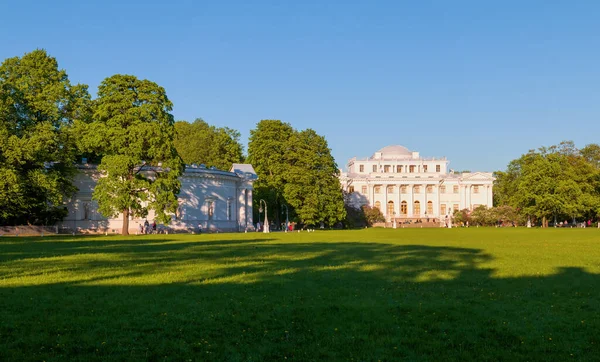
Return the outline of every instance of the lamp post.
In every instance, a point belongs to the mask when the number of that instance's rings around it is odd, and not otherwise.
[[[286,215],[285,232],[289,231],[288,230],[289,221],[289,217],[288,208],[286,204],[282,204],[283,207],[285,207]],[[283,209],[282,212],[283,214]]]
[[[262,204],[264,204],[264,208],[265,214],[264,222],[263,233],[268,233],[270,232],[269,227],[267,211],[267,206],[266,202],[262,199],[260,199],[260,204],[259,213],[263,212],[262,211]]]

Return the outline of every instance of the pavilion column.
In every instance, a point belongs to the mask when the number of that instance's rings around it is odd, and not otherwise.
[[[239,227],[239,231],[246,230],[247,226],[246,213],[246,188],[238,188],[237,209],[237,220]]]
[[[246,200],[246,224],[249,224],[254,225],[253,216],[253,190],[251,189],[247,189],[246,192],[247,197]]]
[[[489,208],[493,207],[493,194],[492,192],[493,190],[491,185],[488,185],[487,188],[487,207]]]
[[[465,203],[466,205],[465,198],[465,186],[463,185],[459,185],[459,210],[461,210],[465,208]]]

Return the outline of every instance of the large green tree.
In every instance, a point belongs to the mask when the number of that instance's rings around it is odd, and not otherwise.
[[[64,201],[76,191],[72,181],[75,172],[74,163],[76,155],[75,136],[70,127],[74,121],[87,121],[90,116],[90,96],[85,85],[71,85],[65,70],[59,69],[57,61],[43,50],[36,50],[23,56],[6,59],[0,67],[0,223],[20,223],[43,224],[52,223],[65,216],[66,210],[63,205]]]
[[[320,136],[313,130],[295,131],[290,124],[275,120],[263,120],[258,123],[256,129],[252,130],[248,150],[248,160],[254,167],[259,177],[255,185],[255,199],[264,199],[269,204],[270,218],[279,222],[283,204],[289,205],[290,214],[304,224],[316,225],[322,222],[332,225],[344,219],[346,212],[344,205],[342,192],[338,177],[339,172],[324,137]]]
[[[85,151],[103,155],[98,168],[102,174],[93,193],[93,198],[99,203],[99,212],[108,217],[113,217],[119,214],[123,215],[122,235],[128,234],[129,224],[129,216],[146,216],[149,210],[154,210],[157,220],[167,223],[170,219],[168,213],[175,212],[180,184],[178,177],[182,174],[183,164],[174,147],[175,128],[172,113],[172,104],[163,88],[148,80],[140,80],[130,75],[115,75],[104,80],[98,88],[98,97],[95,101],[93,121],[82,130],[83,136],[82,146]]]
[[[218,169],[229,170],[233,163],[238,163],[243,162],[243,148],[239,140],[241,135],[238,131],[225,127],[219,127],[211,126],[201,119],[196,119],[192,124],[184,121],[175,122],[176,134],[174,143],[178,153],[186,164],[204,164],[207,166],[213,166]]]
[[[541,220],[546,227],[550,218],[595,217],[600,211],[600,192],[599,169],[577,149],[572,142],[563,142],[559,145],[530,151],[519,158],[510,162],[506,171],[496,173],[496,180],[495,189],[497,205],[509,205],[519,210],[522,214],[532,216]]]
[[[288,151],[285,155],[286,160],[285,181],[283,196],[294,208],[296,215],[305,223],[309,225],[316,225],[322,222],[331,225],[344,219],[346,214],[341,186],[339,180],[339,170],[332,156],[325,138],[319,135],[313,129],[307,129],[293,134],[289,141]]]
[[[289,149],[289,141],[295,131],[290,124],[277,120],[261,120],[254,129],[250,131],[247,162],[251,164],[257,173],[258,179],[254,184],[254,198],[256,207],[260,206],[259,200],[263,198],[270,207],[268,208],[270,220],[274,220],[279,223],[282,204],[287,203],[283,196],[284,187],[286,182],[287,163],[286,154]],[[293,215],[293,209],[291,209],[289,214]]]

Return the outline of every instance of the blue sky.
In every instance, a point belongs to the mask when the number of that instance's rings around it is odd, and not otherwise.
[[[173,103],[175,119],[192,121],[199,116],[211,124],[240,130],[245,147],[250,130],[262,119],[282,119],[298,129],[312,128],[325,137],[339,166],[344,168],[349,157],[366,157],[386,145],[401,144],[428,157],[446,156],[456,170],[491,171],[505,168],[508,162],[531,149],[573,139],[578,147],[600,142],[600,1],[314,1],[175,1],[6,1],[0,2],[0,59],[17,56],[38,48],[45,48],[69,74],[71,82],[88,84],[93,95],[102,79],[114,74],[131,74],[154,81],[164,87]]]

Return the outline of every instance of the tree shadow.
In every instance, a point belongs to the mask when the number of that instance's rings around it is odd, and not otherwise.
[[[598,276],[577,268],[561,268],[552,276],[495,278],[485,265],[494,259],[480,249],[356,242],[289,243],[267,239],[250,240],[182,241],[173,239],[135,241],[130,238],[101,241],[52,242],[19,254],[14,246],[0,244],[0,357],[4,360],[51,359],[88,360],[189,360],[562,360],[593,360],[598,354],[600,301],[596,289],[600,285]]]

